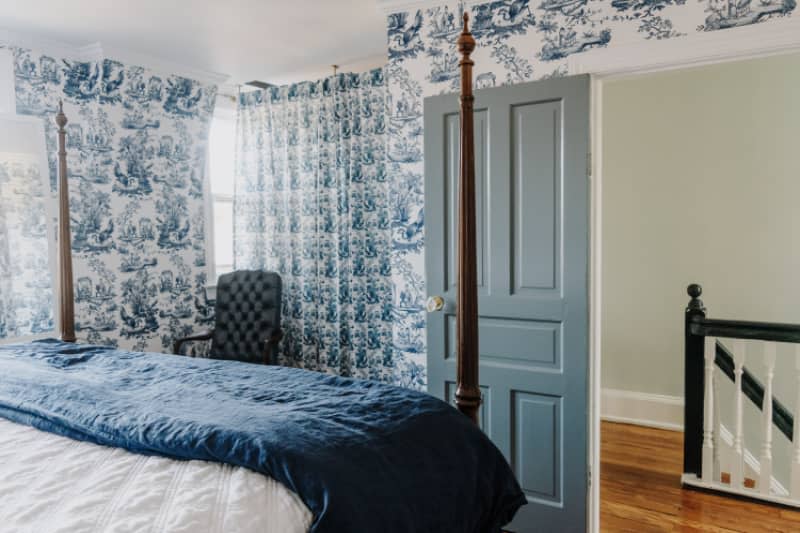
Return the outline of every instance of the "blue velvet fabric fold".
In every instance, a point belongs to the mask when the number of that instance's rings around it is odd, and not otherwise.
[[[137,452],[177,458],[216,461],[244,467],[269,475],[297,493],[314,514],[313,532],[378,532],[385,533],[436,532],[480,533],[498,531],[526,500],[504,457],[484,434],[451,406],[426,394],[380,383],[329,376],[304,370],[156,354],[127,352],[103,347],[44,341],[0,347],[0,416],[56,434]]]

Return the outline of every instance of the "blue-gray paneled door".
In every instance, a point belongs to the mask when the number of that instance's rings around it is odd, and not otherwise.
[[[588,404],[588,225],[589,77],[579,76],[476,91],[475,114],[480,380],[484,398],[479,423],[510,462],[528,500],[508,529],[517,532],[585,532],[587,522]],[[457,95],[442,95],[425,99],[425,163],[426,281],[429,296],[441,295],[446,303],[441,311],[429,313],[427,324],[429,392],[452,401],[455,390],[455,326],[457,199],[459,148],[459,104]]]

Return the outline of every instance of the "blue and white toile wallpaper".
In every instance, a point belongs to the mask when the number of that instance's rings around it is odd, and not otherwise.
[[[567,57],[601,47],[620,47],[652,39],[674,39],[694,33],[719,30],[768,21],[792,15],[797,0],[596,0],[498,0],[469,6],[471,29],[477,41],[475,54],[475,84],[480,89],[569,74]],[[424,249],[423,100],[427,96],[458,91],[459,82],[458,55],[455,44],[461,26],[462,4],[453,2],[447,5],[391,14],[388,18],[388,53],[387,80],[390,96],[388,124],[388,173],[392,181],[392,259],[395,323],[394,332],[395,358],[422,372],[422,383],[426,381]]]
[[[67,145],[70,187],[77,332],[80,340],[146,351],[169,350],[173,338],[187,333],[211,319],[212,309],[205,296],[206,270],[203,193],[207,141],[216,88],[176,76],[167,76],[111,60],[83,61],[41,55],[30,50],[14,48],[17,113],[42,117],[45,124],[52,192],[56,185],[56,127],[53,120],[61,99],[69,121]]]

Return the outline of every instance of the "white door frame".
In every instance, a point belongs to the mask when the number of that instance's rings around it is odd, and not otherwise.
[[[677,39],[639,42],[611,49],[597,49],[569,57],[567,71],[571,74],[592,74],[591,110],[590,207],[590,256],[589,275],[590,297],[590,405],[589,452],[590,492],[587,531],[599,532],[600,520],[600,482],[601,353],[602,285],[602,186],[603,174],[602,101],[604,84],[608,81],[651,73],[775,55],[800,52],[800,16],[740,28],[700,33]]]

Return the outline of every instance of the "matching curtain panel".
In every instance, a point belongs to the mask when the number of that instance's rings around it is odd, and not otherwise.
[[[235,269],[271,269],[282,275],[284,290],[282,321],[285,334],[280,357],[282,363],[347,376],[392,381],[395,373],[392,343],[391,227],[389,201],[390,188],[386,174],[386,90],[383,68],[360,74],[341,74],[321,80],[241,94],[238,111],[236,176],[234,207],[234,245]]]

